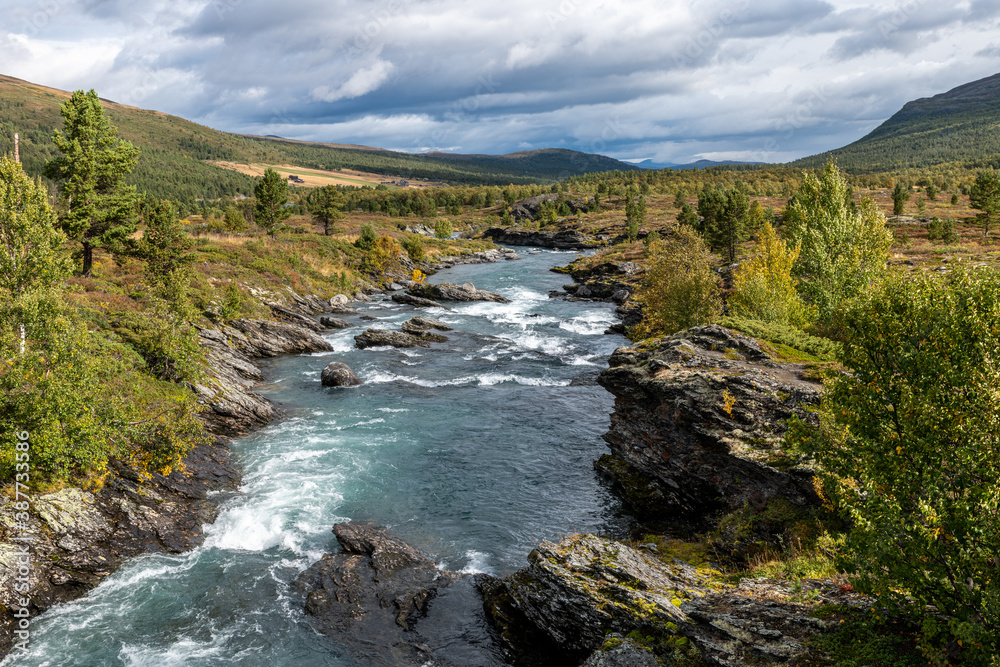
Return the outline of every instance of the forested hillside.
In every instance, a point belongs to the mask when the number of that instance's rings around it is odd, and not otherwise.
[[[865,137],[843,148],[802,159],[791,164],[802,167],[820,167],[832,158],[843,168],[854,171],[873,172],[926,167],[954,161],[971,162],[973,166],[980,167],[997,160],[1000,155],[1000,73],[987,78],[960,86],[946,93],[909,102],[902,109]]]
[[[551,182],[571,175],[594,171],[639,169],[614,159],[562,149],[545,149],[502,156],[435,154],[415,155],[370,148],[306,142],[225,133],[159,112],[140,109],[104,100],[105,112],[122,137],[142,148],[142,157],[131,177],[132,183],[153,197],[180,200],[213,199],[251,193],[253,178],[207,164],[208,159],[246,163],[289,164],[318,169],[351,169],[408,178],[422,178],[460,184],[500,185]],[[62,124],[58,106],[68,98],[68,93],[0,75],[0,154],[12,153],[14,132],[21,134],[21,158],[29,175],[40,175],[44,164],[56,155],[51,136]]]

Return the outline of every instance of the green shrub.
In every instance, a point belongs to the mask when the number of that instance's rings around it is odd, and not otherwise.
[[[963,665],[987,665],[1000,651],[1000,466],[1000,283],[1000,275],[991,271],[957,270],[947,277],[897,275],[862,295],[842,313],[839,324],[845,333],[843,361],[848,370],[827,387],[819,430],[797,424],[790,430],[789,444],[811,453],[821,465],[824,492],[850,519],[853,525],[846,547],[858,590],[877,596],[879,603],[912,615],[921,628],[925,656],[942,665],[940,649],[952,642],[960,642]],[[927,614],[925,605],[934,605],[939,614]]]
[[[641,286],[637,292],[637,298],[644,306],[642,322],[633,333],[633,337],[648,337],[656,335],[667,335],[693,326],[710,322],[721,313],[721,280],[712,267],[712,256],[701,237],[690,226],[680,225],[670,239],[650,245],[651,258]]]
[[[127,311],[115,314],[111,321],[112,328],[145,362],[148,373],[160,379],[174,381],[195,381],[201,374],[203,361],[196,331],[192,326],[178,317],[161,302],[155,302],[144,312]]]
[[[927,228],[928,232],[928,239],[933,242],[938,241],[947,244],[955,243],[958,237],[954,230],[954,221],[950,217],[943,220],[935,216],[929,223]]]
[[[370,250],[378,237],[375,231],[374,226],[370,223],[363,223],[361,226],[360,234],[359,238],[355,241],[355,246],[366,251]]]
[[[767,323],[757,320],[733,316],[718,318],[718,324],[771,344],[785,347],[804,353],[810,357],[809,361],[831,362],[836,361],[841,350],[840,344],[830,339],[814,336],[793,326],[777,323]]]
[[[767,322],[803,326],[812,319],[812,312],[796,291],[796,281],[791,277],[792,270],[799,253],[798,247],[790,248],[777,235],[770,223],[764,223],[754,255],[740,266],[735,275],[733,289],[728,300],[730,311],[735,315]]]
[[[833,163],[829,163],[820,176],[806,174],[801,188],[786,209],[784,216],[790,242],[801,247],[795,273],[800,279],[799,290],[817,310],[821,321],[828,322],[842,302],[858,294],[885,272],[892,235],[886,227],[885,217],[871,199],[864,199],[858,206],[852,201],[849,187]]]
[[[435,224],[435,236],[440,239],[450,239],[453,234],[453,227],[451,221],[446,219],[438,219]]]
[[[422,240],[418,235],[410,235],[402,241],[401,245],[411,260],[415,262],[423,261],[425,257],[425,252]]]
[[[195,418],[198,407],[194,394],[180,386],[156,380],[142,372],[144,361],[128,346],[112,342],[62,317],[51,321],[43,337],[33,337],[25,354],[13,354],[17,342],[9,330],[0,330],[0,352],[7,363],[0,365],[0,480],[11,480],[15,471],[15,434],[24,431],[30,435],[32,481],[100,478],[107,470],[110,458],[128,459],[141,472],[176,467],[190,448],[205,440],[203,425]]]

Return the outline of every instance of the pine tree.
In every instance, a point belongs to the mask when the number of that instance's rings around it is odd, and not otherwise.
[[[273,237],[282,222],[291,215],[291,211],[284,205],[288,203],[287,183],[278,172],[271,168],[267,168],[264,175],[254,188],[254,193],[256,201],[254,210],[257,224]]]
[[[137,255],[145,261],[150,281],[161,289],[164,297],[177,306],[183,306],[186,298],[186,278],[194,256],[190,251],[193,245],[189,236],[184,232],[175,210],[170,202],[161,201],[147,207],[144,213],[146,227],[143,237],[137,244]]]
[[[333,229],[332,225],[344,217],[340,208],[342,201],[342,193],[334,186],[325,186],[314,191],[310,196],[310,211],[314,219],[322,224],[324,229],[324,235],[329,235]]]
[[[970,205],[981,212],[977,217],[984,225],[984,236],[988,237],[991,224],[996,217],[1000,215],[1000,174],[990,168],[980,172],[970,190]]]
[[[902,182],[897,181],[892,193],[893,205],[893,215],[903,215],[905,202],[909,199],[911,195],[909,189],[904,187]]]
[[[94,89],[85,94],[82,90],[74,92],[70,99],[60,107],[65,126],[64,131],[57,131],[52,140],[63,155],[46,164],[45,175],[61,183],[60,192],[65,209],[60,220],[63,229],[70,238],[81,243],[83,251],[82,275],[89,276],[92,270],[94,248],[99,248],[120,253],[137,227],[137,207],[141,199],[135,188],[124,183],[138,161],[140,151],[130,143],[117,138],[117,129],[110,124]]]

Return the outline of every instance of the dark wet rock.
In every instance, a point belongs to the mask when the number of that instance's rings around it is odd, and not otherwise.
[[[345,364],[338,362],[332,362],[324,368],[321,374],[321,382],[323,386],[330,387],[357,386],[364,383],[357,374]]]
[[[614,302],[621,304],[627,302],[638,286],[642,273],[642,267],[632,262],[625,261],[621,262],[605,262],[595,266],[591,266],[577,261],[565,267],[557,267],[551,270],[561,273],[568,273],[579,284],[565,286],[566,291],[580,298]]]
[[[554,193],[549,193],[538,195],[515,202],[510,209],[510,216],[519,221],[536,219],[543,204],[548,202],[555,203],[560,200],[561,195]],[[581,210],[586,211],[588,199],[586,198],[571,200],[564,200],[572,213],[575,214]]]
[[[612,480],[635,511],[648,517],[702,516],[710,512],[763,506],[778,498],[800,508],[816,504],[811,471],[798,466],[802,461],[781,449],[781,438],[792,415],[814,423],[820,385],[802,378],[803,366],[773,361],[755,340],[714,325],[693,328],[663,339],[650,349],[618,348],[597,381],[617,397],[609,431],[603,436],[612,450],[594,465]]]
[[[449,341],[449,338],[438,333],[422,329],[407,329],[404,323],[403,332],[429,343],[444,343]]]
[[[319,318],[320,323],[325,327],[333,329],[345,329],[354,326],[349,322],[345,320],[329,316],[323,316]]]
[[[362,334],[355,336],[356,346],[360,349],[375,347],[390,346],[399,348],[422,347],[429,347],[432,341],[403,332],[379,329],[368,329]]]
[[[334,532],[344,553],[328,554],[301,574],[295,587],[306,596],[306,611],[317,630],[330,637],[367,665],[414,666],[427,664],[430,656],[415,630],[439,590],[451,584],[457,577],[437,568],[430,558],[379,528],[351,523],[334,525]]]
[[[451,331],[452,328],[440,321],[426,318],[417,317],[403,323],[401,328],[403,332],[420,338],[429,342],[447,342],[448,338],[432,330],[443,331]]]
[[[450,311],[447,307],[433,300],[404,293],[402,294],[398,293],[392,295],[392,300],[398,303],[416,306],[416,307],[429,308],[442,308]]]
[[[510,303],[509,299],[499,294],[478,289],[471,283],[460,285],[450,283],[432,284],[428,283],[410,289],[409,294],[418,298],[445,301],[471,302],[488,301],[503,303]]]
[[[567,230],[550,232],[544,231],[533,231],[514,228],[491,228],[482,233],[484,237],[492,240],[496,243],[500,243],[508,245],[542,247],[569,250],[588,250],[603,244],[576,230]]]
[[[439,320],[418,316],[412,318],[402,326],[414,329],[434,329],[442,331],[453,331],[452,327]]]
[[[345,315],[354,315],[359,314],[358,310],[347,305],[336,304],[338,305],[331,305],[329,312],[334,314]]]

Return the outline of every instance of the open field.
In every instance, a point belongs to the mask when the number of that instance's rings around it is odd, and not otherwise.
[[[210,164],[247,175],[257,177],[262,177],[268,167],[275,169],[285,178],[293,174],[299,177],[304,183],[289,183],[298,187],[312,188],[330,185],[361,186],[376,186],[384,183],[391,188],[408,187],[412,188],[431,187],[427,182],[411,182],[406,187],[388,183],[399,180],[392,177],[346,169],[335,171],[312,169],[289,165],[251,164],[245,164],[227,161],[211,161]]]

